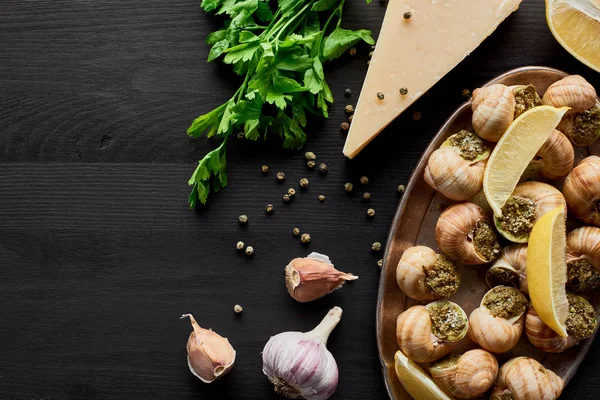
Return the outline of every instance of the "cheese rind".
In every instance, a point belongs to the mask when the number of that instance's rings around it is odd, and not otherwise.
[[[377,43],[364,83],[343,151],[348,158],[353,158],[382,130],[415,101],[476,48],[484,39],[492,33],[503,20],[518,8],[521,0],[390,0]],[[403,18],[403,14],[409,10],[412,15],[410,19]],[[405,88],[409,91],[404,95],[400,94],[400,88]],[[384,94],[383,99],[378,98],[379,91]]]

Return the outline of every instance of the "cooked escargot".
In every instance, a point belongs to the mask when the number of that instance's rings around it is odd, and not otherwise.
[[[569,212],[579,219],[589,224],[600,226],[600,157],[596,156],[589,156],[581,161],[566,177],[563,187],[563,193],[566,200]]]
[[[566,288],[572,291],[579,292],[595,289],[600,286],[600,228],[594,227],[586,226],[575,229],[567,234],[567,279]]]
[[[515,114],[516,101],[513,89],[501,84],[494,84],[480,88],[474,90],[472,96],[472,125],[476,133],[484,139],[493,142],[497,142],[512,122]]]
[[[526,294],[528,293],[526,273],[527,251],[527,245],[523,244],[513,244],[503,248],[499,259],[495,261],[486,274],[486,282],[490,287],[501,286],[511,286],[517,288]]]
[[[499,370],[497,381],[491,396],[489,400],[554,400],[558,398],[564,388],[564,381],[552,371],[547,369],[537,361],[528,357],[516,357],[503,364]]]

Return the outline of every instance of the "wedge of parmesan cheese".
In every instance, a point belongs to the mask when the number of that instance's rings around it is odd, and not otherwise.
[[[381,131],[416,100],[468,55],[488,36],[492,33],[503,20],[518,8],[521,0],[390,0],[386,12],[382,27],[360,96],[343,151],[348,158],[353,158]],[[404,95],[399,92],[402,87],[408,90]],[[410,12],[410,18],[404,18],[406,12]]]

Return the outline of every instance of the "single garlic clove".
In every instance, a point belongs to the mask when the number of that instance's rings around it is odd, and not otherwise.
[[[325,400],[332,396],[338,385],[338,367],[333,355],[329,352],[326,346],[329,335],[341,319],[342,309],[334,306],[328,313],[318,326],[309,332],[284,332],[270,338],[262,351],[263,372],[273,384],[276,392],[288,398],[304,398],[308,400]]]
[[[499,369],[497,381],[491,396],[490,400],[518,399],[553,400],[558,398],[564,388],[564,381],[552,371],[547,369],[537,361],[528,357],[516,357],[507,362]]]
[[[345,282],[358,279],[358,277],[352,274],[339,271],[331,264],[328,257],[318,253],[311,253],[308,257],[293,259],[285,268],[285,275],[286,287],[291,297],[300,302],[307,302],[318,299],[335,290],[340,288]]]
[[[578,75],[570,75],[550,85],[546,91],[542,99],[542,104],[549,105],[559,108],[565,106],[570,107],[572,112],[580,112],[592,108],[596,102],[596,92],[593,86],[587,82],[584,78]]]
[[[596,156],[589,156],[581,161],[569,174],[566,178],[563,187],[563,192],[570,214],[583,221],[589,224],[600,226],[600,157]]]
[[[187,357],[189,369],[192,373],[204,383],[210,383],[228,373],[235,363],[236,352],[227,339],[210,330],[201,328],[191,314],[184,314],[181,318],[189,317],[193,328],[188,340],[187,347],[188,357]]]

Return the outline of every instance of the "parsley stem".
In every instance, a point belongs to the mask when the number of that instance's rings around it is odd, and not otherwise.
[[[287,28],[294,20],[300,16],[306,11],[309,6],[312,6],[312,1],[308,3],[293,16],[287,22],[279,31],[274,39],[276,43],[278,42],[279,38],[283,32],[285,32]]]

